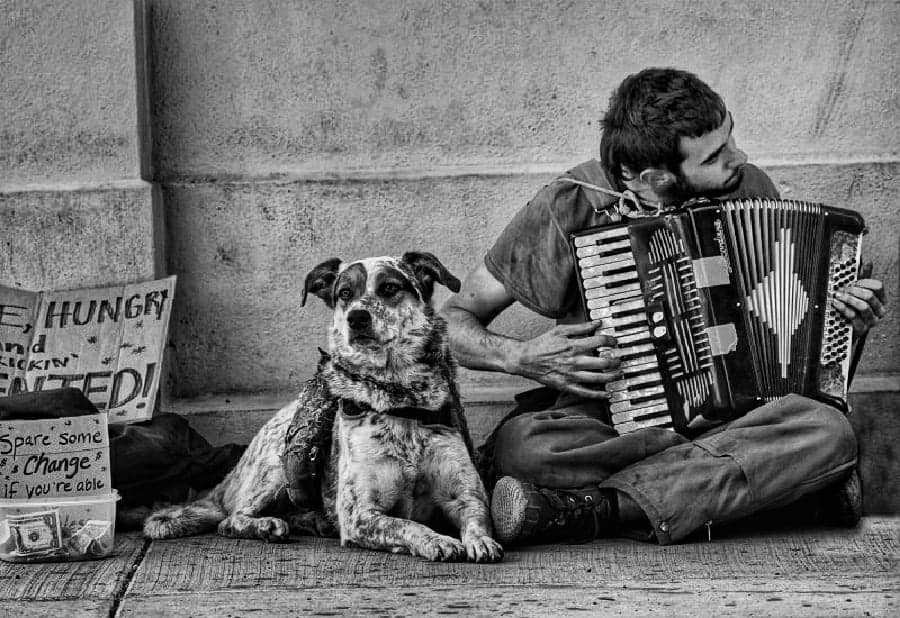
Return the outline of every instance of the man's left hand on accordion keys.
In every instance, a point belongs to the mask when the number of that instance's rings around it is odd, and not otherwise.
[[[593,399],[609,398],[606,386],[610,382],[621,379],[622,375],[618,369],[621,362],[611,352],[616,346],[616,338],[596,332],[601,328],[600,321],[577,324],[561,324],[530,340],[521,342],[518,348],[519,353],[515,355],[515,373],[534,380],[557,390]]]

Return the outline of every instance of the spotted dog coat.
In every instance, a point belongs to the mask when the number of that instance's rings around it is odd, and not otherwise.
[[[303,303],[309,293],[319,296],[333,311],[328,353],[323,353],[317,372],[294,402],[284,407],[260,430],[235,468],[202,500],[157,511],[146,520],[143,533],[153,539],[195,534],[216,528],[222,535],[280,541],[287,540],[290,530],[328,535],[337,532],[342,544],[412,554],[432,560],[498,561],[503,551],[493,538],[486,493],[471,459],[471,444],[455,384],[455,365],[450,355],[444,321],[436,315],[430,303],[435,281],[458,291],[460,282],[430,253],[407,253],[400,258],[379,256],[345,264],[335,258],[322,263],[307,275]],[[426,524],[440,518],[459,531],[459,539],[436,532]],[[328,451],[318,484],[308,480],[320,472],[305,456]],[[325,427],[325,440],[310,440]]]

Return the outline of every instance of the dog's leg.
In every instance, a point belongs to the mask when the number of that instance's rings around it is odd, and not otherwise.
[[[438,533],[420,523],[387,515],[369,505],[362,505],[349,514],[349,521],[341,529],[341,545],[354,545],[370,549],[412,554],[433,561],[457,561],[463,559],[466,554],[466,548],[456,539]]]
[[[282,518],[267,516],[263,518],[260,514],[276,503],[280,492],[285,487],[285,477],[280,467],[257,466],[251,471],[246,469],[242,474],[236,487],[223,498],[230,514],[218,524],[218,533],[224,536],[239,538],[254,538],[272,542],[283,542],[288,539],[290,528]]]
[[[445,436],[435,441],[433,455],[427,458],[430,463],[426,473],[429,477],[434,499],[447,517],[460,531],[460,536],[469,561],[482,562],[497,562],[503,558],[503,550],[500,544],[492,538],[492,527],[487,496],[481,480],[472,464],[464,444],[458,436]]]
[[[438,533],[420,523],[385,514],[393,510],[404,511],[403,505],[398,505],[401,496],[407,494],[399,487],[403,482],[402,472],[396,464],[382,460],[354,466],[346,465],[338,486],[336,501],[342,546],[350,544],[370,549],[412,554],[433,561],[453,561],[463,559],[467,552],[459,540]]]
[[[230,481],[223,489],[221,501],[229,515],[219,522],[218,533],[224,536],[240,538],[254,538],[272,542],[282,542],[288,540],[289,526],[283,519],[276,517],[263,517],[259,515],[277,503],[286,483],[285,477],[280,458],[286,427],[291,417],[282,411],[263,427],[248,447],[247,451],[226,480]]]

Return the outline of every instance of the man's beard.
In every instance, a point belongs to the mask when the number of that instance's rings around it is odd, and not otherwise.
[[[700,197],[714,198],[723,196],[732,192],[740,185],[743,177],[743,167],[740,167],[721,185],[717,187],[710,187],[698,186],[691,183],[680,174],[677,177],[677,183],[673,185],[671,194],[666,201],[673,202],[681,202]]]

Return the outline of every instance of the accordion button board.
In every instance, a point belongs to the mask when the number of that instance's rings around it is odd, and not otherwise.
[[[828,301],[836,290],[855,280],[864,225],[858,213],[805,202],[767,200],[703,202],[664,214],[574,233],[571,240],[586,318],[600,322],[599,332],[617,338],[617,349],[603,352],[619,358],[622,378],[607,385],[612,423],[621,434],[645,427],[666,427],[687,434],[700,419],[728,420],[793,391],[845,408],[852,327],[839,316]]]

